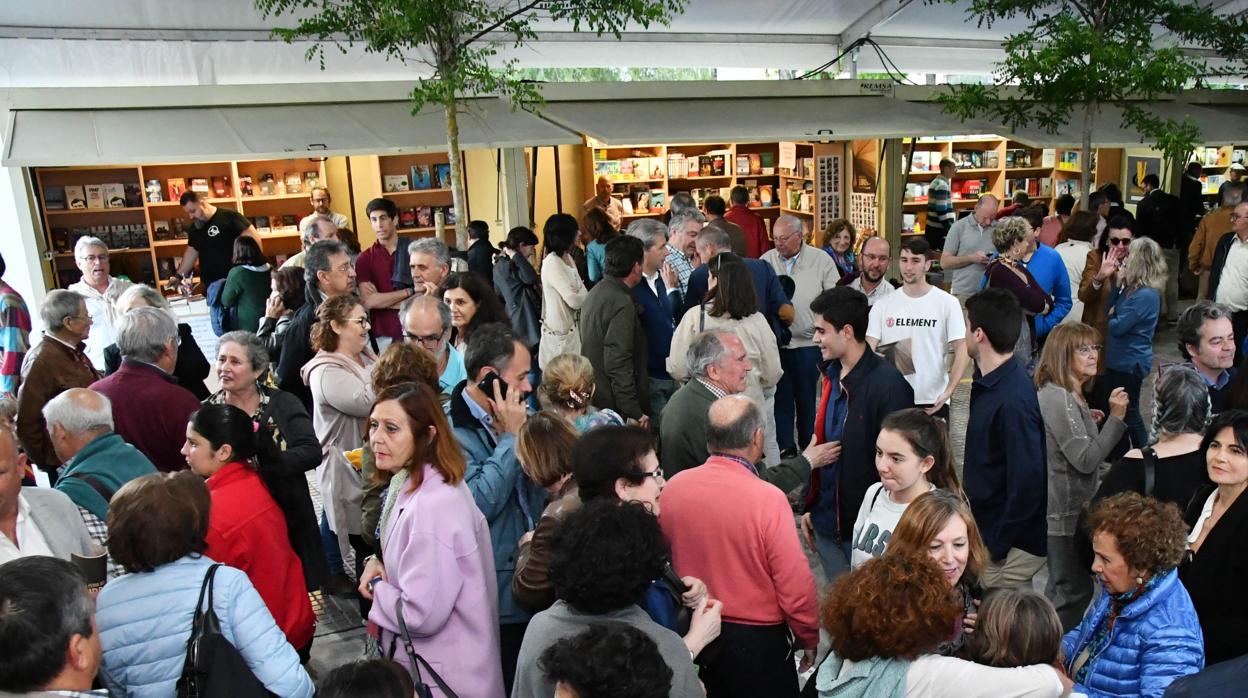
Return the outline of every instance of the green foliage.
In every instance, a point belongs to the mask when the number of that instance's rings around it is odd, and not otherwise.
[[[1027,27],[1004,38],[1005,59],[996,66],[993,85],[955,85],[939,98],[946,111],[965,119],[982,115],[1013,128],[1037,125],[1052,134],[1077,122],[1072,116],[1090,111],[1094,117],[1102,105],[1115,105],[1122,110],[1122,126],[1136,131],[1170,157],[1183,158],[1199,143],[1199,128],[1189,117],[1181,121],[1157,116],[1148,110],[1147,102],[1179,93],[1186,87],[1202,87],[1206,78],[1248,74],[1248,19],[1241,15],[1218,15],[1208,6],[1176,0],[972,0],[967,13],[988,30],[1001,20],[1026,20]],[[1215,53],[1226,63],[1216,68],[1192,47]],[[958,0],[927,0],[952,3]],[[1083,121],[1088,130],[1092,121]]]
[[[419,79],[411,94],[413,114],[429,103],[452,107],[460,97],[479,94],[503,95],[518,105],[538,103],[541,97],[538,86],[517,76],[515,58],[499,63],[495,59],[502,44],[517,47],[537,38],[533,25],[537,20],[569,23],[573,30],[618,36],[631,25],[668,24],[672,15],[683,10],[687,0],[256,0],[256,6],[267,17],[294,13],[297,17],[296,26],[274,29],[272,33],[286,41],[313,40],[305,58],[318,60],[324,68],[326,44],[346,53],[348,47],[362,46],[364,50],[402,63],[421,63],[431,69],[431,76]]]
[[[716,77],[716,70],[712,68],[524,68],[517,71],[517,75],[522,79],[540,82],[628,82],[651,81],[714,81]]]

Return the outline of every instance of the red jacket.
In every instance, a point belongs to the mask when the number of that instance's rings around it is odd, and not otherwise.
[[[156,366],[124,358],[121,366],[115,373],[89,386],[108,397],[112,404],[115,430],[123,439],[137,448],[162,472],[173,472],[186,469],[186,462],[180,451],[185,441],[186,428],[190,415],[199,409],[200,403],[191,392],[177,384],[174,378]]]
[[[233,462],[223,467],[205,481],[212,499],[205,556],[245,572],[293,648],[302,648],[311,641],[315,627],[315,618],[305,586],[301,563],[291,547],[284,516],[256,471],[242,462]]]
[[[765,224],[761,217],[749,210],[747,206],[738,204],[733,206],[725,213],[724,219],[739,226],[745,234],[746,257],[759,258],[773,246]]]

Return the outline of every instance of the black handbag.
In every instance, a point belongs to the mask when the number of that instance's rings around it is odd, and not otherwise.
[[[237,648],[232,645],[221,632],[220,624],[213,605],[213,584],[217,568],[223,566],[218,563],[211,566],[205,576],[197,604],[182,674],[176,684],[177,698],[265,698],[272,695],[255,676]],[[207,597],[206,610],[203,604]]]
[[[397,636],[392,637],[388,657],[393,658],[395,651],[396,640],[401,639],[409,662],[409,671],[415,687],[415,698],[433,698],[433,694],[430,688],[424,681],[420,668],[422,664],[429,676],[440,690],[445,698],[458,698],[457,694],[449,688],[444,681],[422,656],[415,652],[403,614],[402,601],[397,599],[395,613],[400,630]]]

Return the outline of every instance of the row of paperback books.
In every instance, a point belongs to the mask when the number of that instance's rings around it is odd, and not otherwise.
[[[953,200],[966,199],[976,199],[984,192],[989,191],[990,187],[986,179],[954,179],[950,185]],[[928,200],[930,184],[924,183],[908,182],[906,186],[905,202],[923,202]],[[1028,181],[1026,180],[1012,180],[1016,181]]]
[[[450,163],[442,164],[420,164],[411,166],[409,175],[400,174],[394,175],[383,175],[383,192],[392,193],[433,189],[448,189],[452,187]]]
[[[1038,178],[1016,178],[1007,180],[1006,185],[1006,192],[1007,198],[1012,197],[1015,192],[1021,191],[1027,194],[1031,197],[1048,197],[1053,194],[1052,179],[1048,177],[1040,177]]]
[[[673,179],[680,179],[692,177],[711,177],[732,176],[727,169],[731,151],[727,150],[715,150],[699,155],[688,155],[678,152],[669,152],[667,168],[668,178]]]
[[[153,239],[159,241],[164,241],[180,239],[187,239],[192,224],[188,218],[174,218],[171,220],[152,220],[153,235]]]
[[[55,227],[51,229],[52,242],[54,251],[58,253],[70,253],[80,237],[89,236],[100,238],[111,249],[133,248],[138,249],[149,247],[146,225],[141,224],[129,224],[129,225],[63,227]]]
[[[445,225],[450,226],[454,225],[457,219],[454,205],[441,207],[431,206],[421,206],[417,207],[408,207],[400,208],[399,228],[431,228],[435,227],[437,212],[441,212],[443,216]]]
[[[310,193],[312,189],[322,186],[319,171],[312,170],[302,172],[294,171],[285,173],[279,178],[273,173],[261,173],[254,181],[252,175],[239,175],[239,195],[243,198],[255,196],[280,196],[294,194]],[[228,190],[228,176],[226,180]],[[216,178],[214,178],[214,190]]]
[[[1224,156],[1224,151],[1217,147],[1196,148],[1194,159],[1207,167],[1226,167],[1232,164],[1248,164],[1248,150],[1241,148],[1235,148],[1229,152],[1229,160]]]
[[[52,185],[44,187],[44,203],[46,210],[89,209],[101,209],[139,207],[143,207],[143,197],[142,190],[137,183],[102,183],[97,184],[56,186]]]
[[[594,162],[595,180],[600,176],[605,176],[612,182],[647,181],[663,180],[664,176],[664,166],[663,159],[659,157],[635,157],[616,159],[605,159],[605,151],[596,150]]]
[[[146,180],[144,189],[148,203],[159,203],[165,200],[163,197],[166,193],[170,202],[177,202],[186,191],[193,191],[206,197],[225,198],[230,196],[230,178],[226,176],[213,177],[169,178],[164,183],[159,179],[150,179]]]
[[[277,216],[257,216],[249,218],[256,229],[258,233],[264,234],[271,233],[289,233],[298,231],[298,226],[299,216],[291,214]]]

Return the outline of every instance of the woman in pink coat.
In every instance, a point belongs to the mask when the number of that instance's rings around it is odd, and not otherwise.
[[[460,698],[497,698],[504,695],[499,647],[497,585],[488,525],[463,481],[466,464],[436,397],[428,386],[405,383],[386,389],[375,402],[368,421],[369,441],[378,471],[391,477],[381,516],[381,555],[367,560],[359,592],[373,601],[369,617],[383,652],[404,665],[433,691],[433,696],[444,696],[423,664],[413,668],[399,636],[401,614],[414,649]]]

